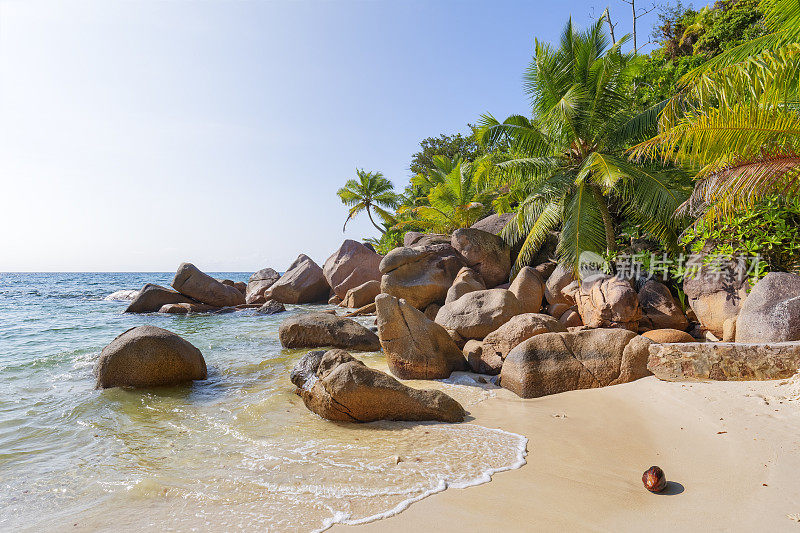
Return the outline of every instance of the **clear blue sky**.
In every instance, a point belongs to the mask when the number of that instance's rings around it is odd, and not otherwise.
[[[584,1],[421,1],[192,2],[0,0],[0,271],[116,270],[173,271],[181,261],[190,261],[207,271],[251,271],[268,266],[283,270],[302,251],[321,263],[345,237],[359,239],[376,233],[364,216],[341,230],[347,212],[334,193],[359,167],[381,171],[401,189],[408,178],[410,157],[424,137],[464,130],[485,111],[500,117],[529,110],[520,79],[531,55],[534,38],[554,40],[570,15],[583,27],[609,3],[623,33],[630,29],[629,6],[620,0]],[[656,13],[639,21],[647,35]]]

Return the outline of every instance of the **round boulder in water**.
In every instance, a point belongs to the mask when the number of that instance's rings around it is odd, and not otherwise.
[[[206,363],[200,351],[190,343],[172,332],[153,326],[146,325],[130,329],[120,335],[102,350],[95,368],[97,379],[97,388],[126,387],[143,388],[174,385],[195,380],[207,379]]]

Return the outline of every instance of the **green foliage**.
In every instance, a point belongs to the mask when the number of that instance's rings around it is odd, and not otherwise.
[[[386,208],[397,209],[399,200],[393,189],[392,183],[379,172],[367,172],[362,169],[356,169],[358,179],[351,179],[347,181],[344,187],[339,189],[337,193],[343,204],[351,208],[343,228],[343,232],[350,220],[362,211],[366,212],[373,225],[383,234],[386,230],[377,225],[372,216],[373,209],[384,222],[394,222],[394,217]]]
[[[414,175],[425,174],[436,169],[435,156],[442,156],[448,159],[459,157],[465,161],[474,161],[481,153],[481,149],[476,141],[473,132],[465,136],[460,133],[452,135],[442,134],[438,137],[429,137],[420,142],[421,150],[412,155],[410,169]],[[474,130],[473,125],[468,125],[470,129]]]

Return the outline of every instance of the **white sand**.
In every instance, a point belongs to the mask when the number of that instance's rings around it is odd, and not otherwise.
[[[517,470],[496,474],[490,483],[465,489],[449,489],[412,505],[399,515],[360,526],[336,526],[332,531],[534,531],[562,531],[583,530],[606,531],[720,531],[800,531],[800,377],[788,381],[744,382],[670,383],[651,377],[632,383],[599,389],[572,392],[524,401],[503,389],[494,397],[470,408],[475,423],[528,436],[528,464]],[[652,465],[661,466],[672,483],[664,495],[649,494],[642,486],[641,473]]]

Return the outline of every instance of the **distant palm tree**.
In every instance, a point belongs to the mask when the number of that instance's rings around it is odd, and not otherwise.
[[[372,224],[383,234],[386,230],[377,225],[372,216],[371,210],[374,210],[381,219],[391,223],[394,219],[393,215],[383,208],[395,209],[399,202],[398,197],[394,192],[392,183],[379,172],[367,172],[362,169],[356,169],[358,179],[351,179],[347,181],[344,187],[339,189],[337,193],[343,203],[351,209],[343,227],[344,231],[348,222],[362,211],[366,212]]]

